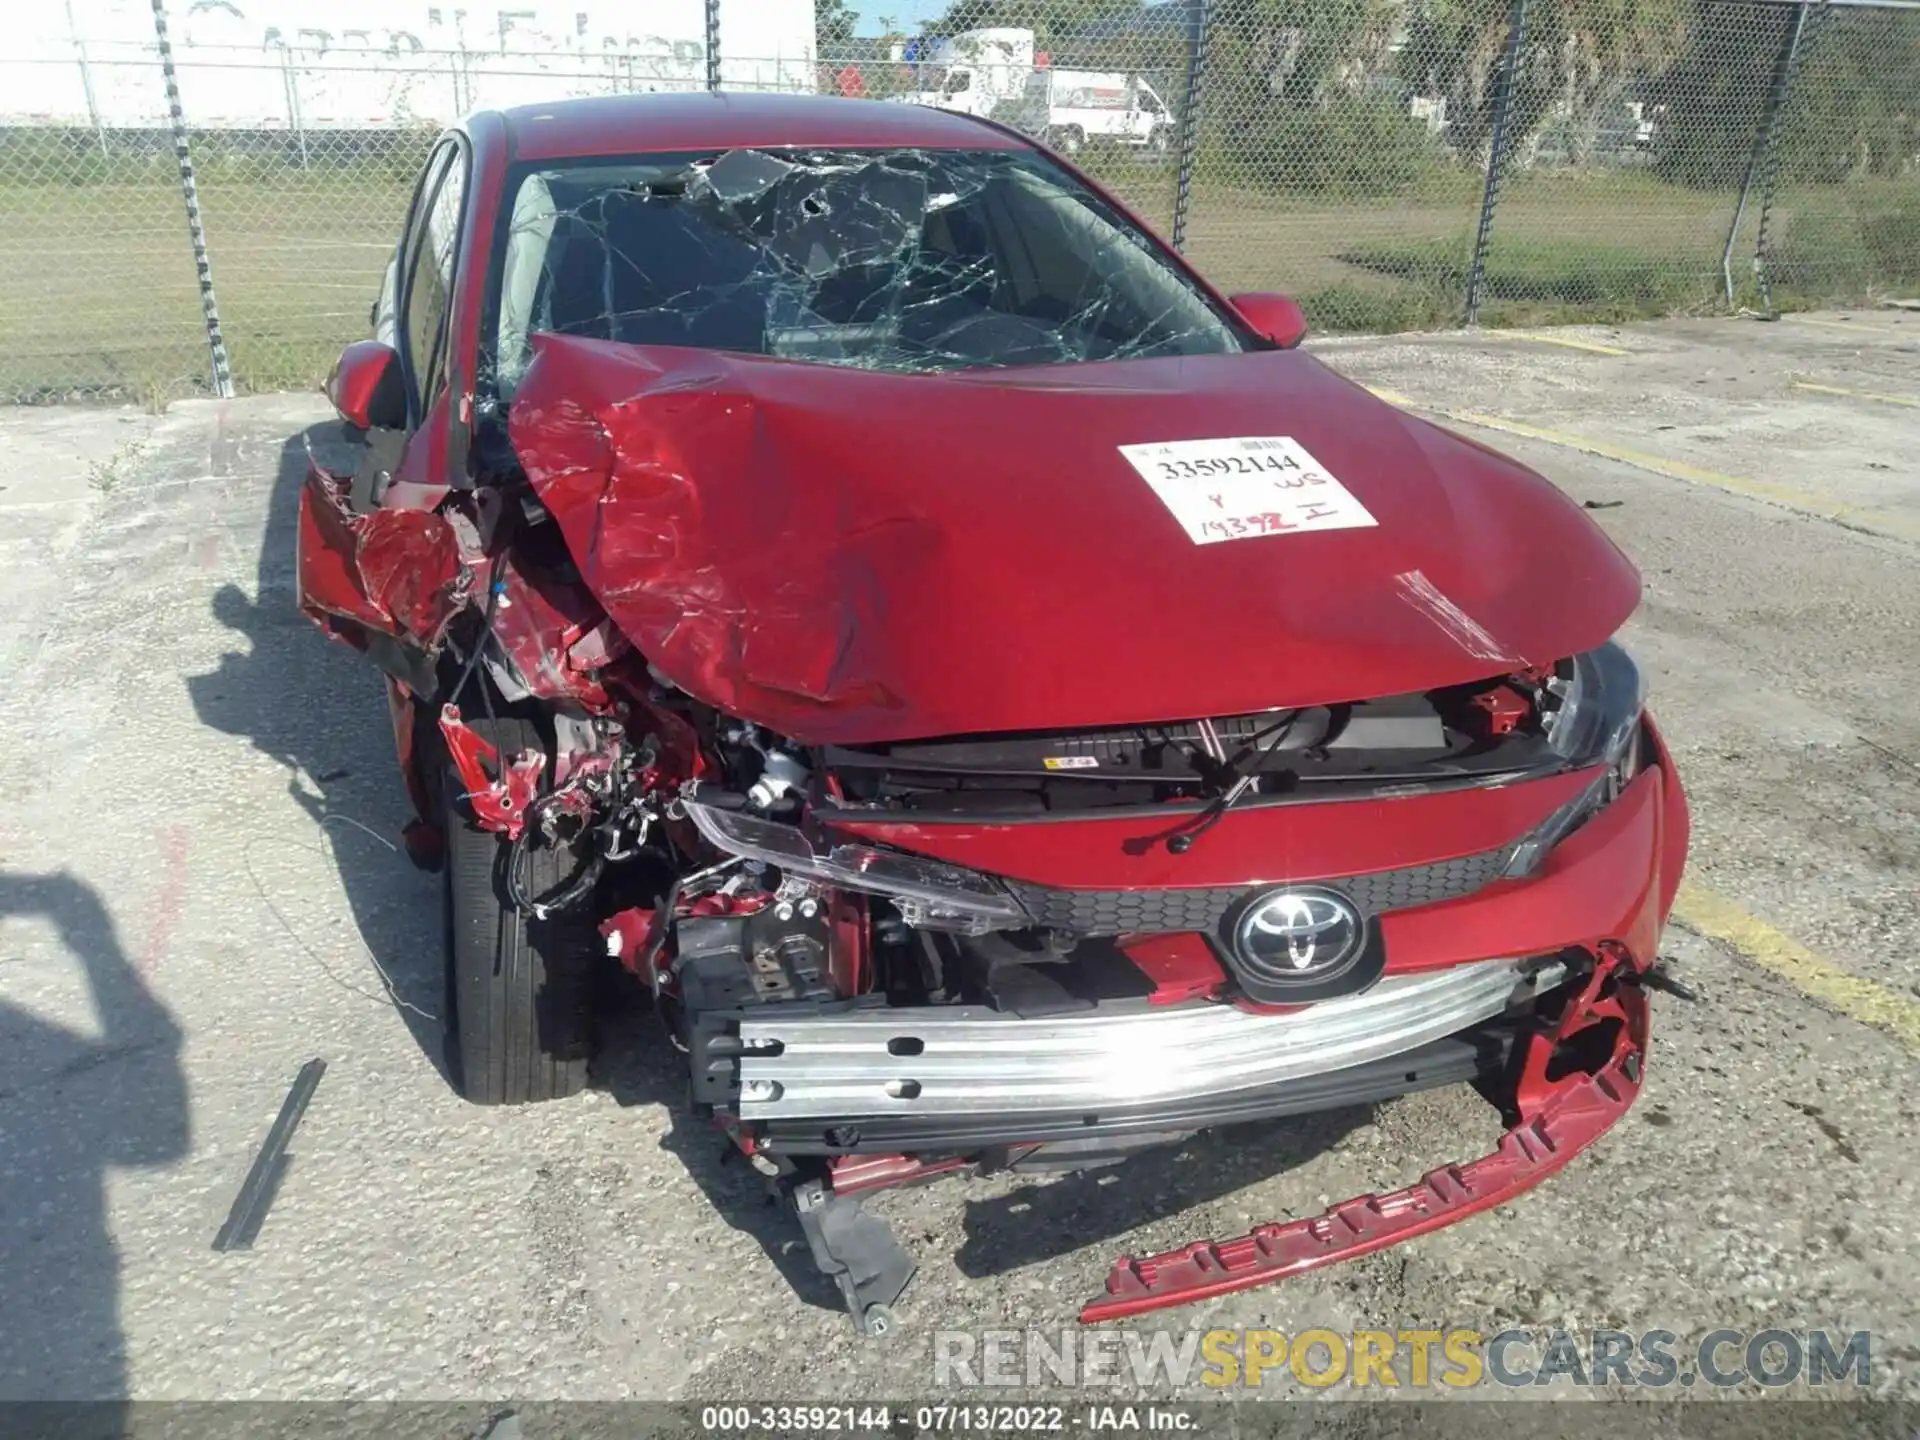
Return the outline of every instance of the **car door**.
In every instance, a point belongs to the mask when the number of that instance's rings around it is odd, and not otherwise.
[[[441,139],[423,169],[375,316],[376,340],[349,347],[335,373],[335,398],[347,367],[377,361],[381,386],[398,386],[403,404],[378,406],[382,423],[368,423],[359,462],[351,477],[312,467],[301,495],[297,564],[301,607],[338,638],[363,651],[415,693],[432,686],[430,655],[463,599],[470,576],[451,525],[434,509],[447,492],[451,310],[472,163],[465,138],[455,132]]]
[[[402,493],[375,500],[411,508],[429,498],[409,491],[427,486],[436,500],[444,484],[450,416],[451,312],[472,162],[464,138],[456,134],[443,138],[424,170],[396,262],[393,344],[400,356],[407,397],[407,430],[390,474]]]

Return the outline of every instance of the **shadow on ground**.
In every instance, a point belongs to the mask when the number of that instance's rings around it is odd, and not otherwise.
[[[245,737],[286,771],[286,798],[315,823],[309,840],[286,839],[284,825],[247,851],[247,872],[234,878],[275,915],[292,940],[343,990],[343,1003],[393,1003],[427,1058],[445,1075],[446,1061],[439,1017],[442,983],[437,881],[419,875],[395,848],[407,811],[380,672],[349,648],[328,639],[298,610],[294,568],[299,495],[308,470],[308,446],[330,468],[353,468],[353,445],[337,421],[310,426],[284,440],[267,507],[253,596],[232,584],[213,594],[210,610],[236,642],[213,672],[186,679],[197,716],[212,729]],[[385,978],[370,972],[365,956],[323,956],[310,943],[312,928],[283,907],[275,886],[261,876],[288,862],[271,851],[280,845],[310,850],[336,866],[358,935]]]
[[[1115,1164],[1028,1183],[1004,1195],[969,1201],[964,1222],[965,1240],[955,1259],[962,1273],[977,1278],[1001,1274],[1093,1246],[1116,1242],[1133,1230],[1210,1203],[1308,1163],[1373,1117],[1372,1106],[1361,1106],[1256,1124],[1233,1126],[1142,1151]],[[1195,1234],[1182,1239],[1217,1239],[1229,1237]],[[1257,1216],[1255,1223],[1285,1217]]]
[[[39,1399],[124,1401],[128,1391],[126,1344],[119,1326],[119,1253],[107,1221],[106,1177],[112,1168],[162,1166],[186,1155],[190,1145],[190,1110],[177,1025],[132,964],[95,889],[70,875],[0,871],[0,919],[37,918],[50,925],[82,972],[98,1038],[76,1032],[18,1005],[0,999],[0,1235],[0,1401]],[[110,1433],[112,1416],[94,1414],[95,1433]]]
[[[843,1309],[836,1287],[816,1268],[791,1207],[774,1192],[768,1181],[710,1121],[695,1113],[689,1099],[685,1062],[669,1039],[664,1024],[643,1001],[636,1001],[615,1017],[602,1033],[602,1050],[594,1066],[594,1082],[623,1106],[658,1107],[667,1113],[669,1127],[660,1139],[660,1148],[677,1159],[717,1213],[732,1228],[750,1236],[758,1243],[796,1295],[809,1306],[836,1311]]]

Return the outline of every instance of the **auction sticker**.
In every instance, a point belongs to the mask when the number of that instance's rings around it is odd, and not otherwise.
[[[1120,454],[1140,473],[1196,544],[1289,533],[1377,526],[1365,506],[1291,437],[1235,437],[1119,446]]]

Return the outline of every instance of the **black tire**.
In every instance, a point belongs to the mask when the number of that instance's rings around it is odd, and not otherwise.
[[[508,898],[506,875],[512,846],[504,836],[475,826],[461,797],[463,787],[449,765],[443,784],[446,833],[446,999],[449,1068],[455,1088],[470,1102],[482,1105],[520,1104],[566,1097],[585,1088],[592,1049],[591,994],[599,937],[586,905],[540,920],[518,912]],[[548,845],[534,838],[525,857],[524,893],[535,898],[554,892],[576,874],[581,859],[572,847]],[[505,758],[543,745],[535,726],[522,718],[472,724]]]

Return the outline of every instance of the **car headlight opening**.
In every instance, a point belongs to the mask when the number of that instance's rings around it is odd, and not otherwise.
[[[1560,702],[1547,716],[1548,746],[1573,769],[1603,767],[1591,782],[1517,843],[1503,874],[1514,879],[1534,873],[1553,849],[1619,795],[1641,770],[1645,760],[1642,721],[1647,691],[1644,675],[1625,648],[1613,640],[1568,660],[1546,687]]]

